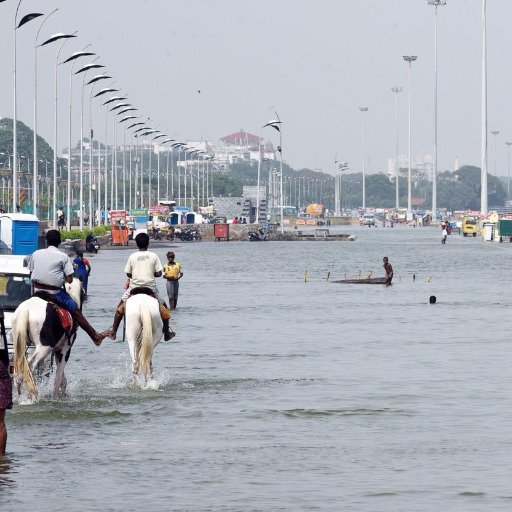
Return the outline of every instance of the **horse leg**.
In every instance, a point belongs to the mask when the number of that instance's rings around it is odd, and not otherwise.
[[[59,392],[61,389],[65,392],[66,384],[66,379],[64,375],[64,371],[65,365],[67,360],[70,347],[67,345],[63,349],[55,351],[55,360],[57,365],[55,378],[53,391],[52,396],[52,400],[57,400]]]
[[[61,391],[62,395],[65,395],[67,390],[67,379],[64,373],[64,371],[62,377]]]
[[[43,346],[38,343],[35,343],[36,347],[33,354],[27,360],[32,376],[34,371],[37,367],[51,352],[51,348]],[[21,396],[21,390],[23,382],[23,375],[16,375],[15,380],[18,397]],[[29,399],[32,398],[32,394],[29,390],[28,397]],[[37,396],[37,389],[36,394]]]
[[[128,343],[129,350],[132,363],[132,372],[135,377],[139,374],[139,353],[138,332],[141,326],[133,326],[131,330],[126,332],[126,336]]]
[[[36,343],[36,347],[33,354],[28,358],[28,362],[32,371],[47,357],[51,354],[53,348],[46,346],[41,345]]]

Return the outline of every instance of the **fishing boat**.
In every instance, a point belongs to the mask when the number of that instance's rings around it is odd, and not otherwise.
[[[358,284],[388,284],[388,278],[386,277],[376,277],[374,278],[349,279],[330,281],[333,283],[337,283]]]

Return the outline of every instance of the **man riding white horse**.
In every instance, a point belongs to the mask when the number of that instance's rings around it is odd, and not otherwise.
[[[170,331],[169,326],[170,314],[168,309],[163,304],[159,298],[155,278],[162,276],[163,269],[160,260],[156,254],[147,250],[149,245],[149,236],[145,233],[139,233],[135,238],[136,243],[139,251],[130,256],[125,267],[125,271],[129,279],[129,284],[116,310],[112,326],[107,333],[112,339],[116,338],[117,331],[125,312],[125,305],[126,301],[130,296],[131,291],[137,288],[144,288],[154,296],[159,302],[160,315],[163,323],[163,334],[166,341],[170,340],[176,333]]]
[[[107,333],[99,333],[94,329],[83,315],[76,303],[64,289],[65,282],[70,283],[73,281],[74,268],[69,257],[58,249],[61,239],[60,231],[54,230],[49,230],[46,235],[47,248],[36,251],[27,258],[28,267],[31,272],[31,278],[35,292],[42,291],[50,295],[53,300],[60,306],[68,311],[76,321],[81,328],[86,332],[97,346],[101,344]]]

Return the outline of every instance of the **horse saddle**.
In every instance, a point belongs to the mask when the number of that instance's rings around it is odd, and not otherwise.
[[[71,314],[65,309],[60,306],[52,295],[44,291],[39,290],[32,295],[32,296],[40,298],[52,304],[55,312],[60,321],[63,328],[66,332],[70,332],[73,327],[73,319]]]
[[[71,330],[73,326],[73,320],[71,315],[68,311],[63,308],[60,307],[53,304],[55,312],[56,312],[59,319],[64,330],[67,332],[71,331]]]

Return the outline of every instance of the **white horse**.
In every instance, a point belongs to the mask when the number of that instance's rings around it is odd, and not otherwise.
[[[163,325],[160,314],[158,299],[145,294],[139,293],[128,298],[126,303],[125,318],[125,334],[128,344],[132,361],[132,372],[136,377],[141,369],[146,381],[152,379],[152,357],[154,348],[161,341],[163,334]]]
[[[36,296],[30,298],[19,305],[12,318],[12,327],[14,355],[15,380],[19,397],[22,385],[26,383],[29,398],[38,395],[37,386],[32,371],[52,353],[56,362],[56,369],[52,401],[57,399],[59,391],[65,392],[67,382],[64,373],[64,367],[69,357],[71,348],[76,338],[76,325],[70,330],[65,330],[58,314],[51,303]],[[82,296],[82,289],[81,282],[75,278],[71,284],[66,283],[66,291],[80,308]],[[29,341],[36,347],[33,352],[27,360],[27,345]]]

